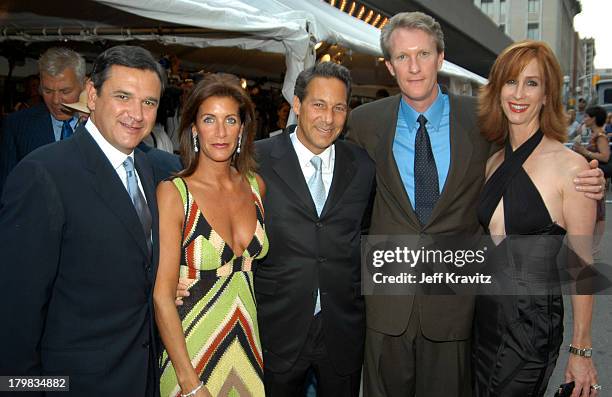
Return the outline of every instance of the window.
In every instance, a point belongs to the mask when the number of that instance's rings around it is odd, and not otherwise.
[[[506,24],[500,24],[499,26],[499,30],[504,33],[506,32],[505,25]]]
[[[492,17],[494,13],[494,5],[493,0],[481,0],[481,7],[480,7],[483,13],[487,14],[488,16]]]
[[[500,14],[501,18],[505,19],[505,15],[507,14],[507,5],[506,0],[501,0],[500,3]]]
[[[540,1],[538,0],[528,0],[528,12],[531,13],[539,13],[539,5]]]
[[[540,38],[539,24],[537,23],[529,23],[527,29],[527,38],[531,40],[539,40]]]

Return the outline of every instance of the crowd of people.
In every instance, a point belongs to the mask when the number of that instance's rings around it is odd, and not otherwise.
[[[39,59],[41,101],[6,117],[2,126],[0,173],[0,317],[6,320],[0,330],[0,376],[70,376],[70,396],[302,396],[313,373],[318,396],[479,396],[544,396],[563,341],[563,301],[556,288],[539,295],[530,295],[529,280],[513,280],[514,295],[362,295],[361,238],[364,232],[375,235],[491,235],[498,255],[511,255],[508,266],[528,268],[536,262],[551,263],[561,247],[552,241],[541,251],[513,252],[510,235],[567,236],[569,246],[588,267],[594,260],[590,236],[596,235],[606,181],[599,165],[610,157],[600,108],[584,109],[584,125],[591,129],[590,145],[567,148],[567,120],[561,106],[561,67],[547,44],[537,41],[516,42],[500,53],[478,98],[454,95],[436,82],[446,48],[441,26],[421,11],[396,14],[382,29],[380,43],[387,67],[401,93],[350,109],[352,81],[349,69],[331,62],[319,63],[299,73],[290,105],[278,104],[279,119],[293,109],[297,124],[276,123],[280,133],[258,141],[255,104],[236,76],[208,74],[184,92],[177,121],[179,156],[142,144],[158,122],[168,75],[148,51],[136,46],[114,46],[99,54],[87,79],[83,57],[69,49],[50,49]],[[573,325],[564,378],[573,396],[597,396],[601,388],[593,360],[592,295],[572,295]]]

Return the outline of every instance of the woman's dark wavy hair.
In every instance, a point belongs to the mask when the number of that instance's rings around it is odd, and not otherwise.
[[[248,94],[241,86],[238,78],[232,75],[219,73],[208,75],[197,84],[189,95],[182,110],[179,128],[180,152],[181,160],[185,168],[178,176],[188,176],[194,173],[198,165],[199,157],[193,148],[192,127],[197,119],[199,107],[206,99],[213,97],[227,97],[235,99],[239,106],[239,112],[240,122],[243,127],[240,154],[234,153],[231,164],[244,176],[248,175],[257,169],[254,157],[254,141],[255,129],[254,106]]]

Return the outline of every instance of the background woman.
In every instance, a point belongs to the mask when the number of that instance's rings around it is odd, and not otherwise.
[[[268,248],[261,202],[266,187],[260,177],[254,173],[253,146],[253,104],[235,77],[228,75],[209,75],[195,87],[184,105],[181,120],[181,157],[186,169],[171,181],[161,183],[158,188],[158,200],[160,219],[160,261],[154,293],[157,323],[165,348],[161,358],[161,395],[174,396],[180,394],[226,396],[237,391],[241,396],[264,396],[262,356],[253,291],[252,267],[255,260],[264,256]],[[196,280],[189,288],[189,294],[177,310],[174,303],[179,276]]]
[[[590,129],[589,145],[586,147],[579,143],[573,144],[573,149],[585,157],[588,161],[595,159],[602,163],[607,163],[610,158],[610,151],[609,142],[604,130],[604,126],[606,119],[606,113],[604,109],[598,106],[586,108],[583,121],[585,127]],[[596,214],[595,239],[594,244],[597,250],[605,229],[605,211],[606,207],[605,197],[598,201]]]
[[[558,63],[549,47],[544,42],[526,41],[513,44],[501,53],[492,68],[488,83],[481,92],[479,114],[481,131],[490,140],[505,146],[488,160],[486,172],[487,180],[481,196],[478,213],[481,224],[499,244],[495,251],[512,250],[501,269],[515,273],[511,286],[515,293],[502,296],[477,296],[474,348],[475,396],[543,396],[555,365],[563,338],[563,300],[549,280],[558,279],[555,258],[561,246],[561,236],[568,232],[573,250],[587,263],[592,263],[590,242],[582,236],[592,236],[595,217],[595,202],[576,191],[572,182],[576,173],[589,168],[583,157],[564,147],[563,143],[567,136],[560,92],[562,77]],[[579,349],[591,349],[592,295],[572,296],[574,324],[571,345]],[[575,381],[575,396],[596,395],[591,386],[598,388],[596,372],[591,359],[577,354],[570,354],[565,375],[567,381]],[[533,235],[529,249],[514,250],[511,235]],[[535,291],[534,280],[549,281],[537,287],[548,289]]]

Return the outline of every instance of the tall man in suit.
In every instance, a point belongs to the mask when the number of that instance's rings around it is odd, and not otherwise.
[[[117,46],[106,50],[96,59],[88,89],[89,120],[72,138],[45,146],[25,157],[9,176],[2,196],[0,214],[0,318],[4,319],[0,332],[0,375],[64,375],[70,377],[70,396],[156,396],[158,387],[152,300],[152,288],[156,272],[157,248],[151,244],[157,241],[157,210],[152,170],[145,154],[134,149],[152,129],[163,86],[164,76],[160,66],[149,52],[139,47]]]
[[[381,46],[389,72],[395,77],[402,93],[357,107],[348,121],[348,138],[367,150],[376,165],[377,184],[369,233],[381,235],[439,234],[452,235],[476,235],[480,231],[475,209],[483,182],[490,145],[480,135],[476,124],[475,99],[446,93],[437,85],[437,74],[444,60],[444,39],[440,26],[431,16],[418,12],[406,12],[393,16],[381,31]],[[364,375],[364,396],[401,396],[436,397],[470,396],[469,342],[472,325],[474,302],[470,296],[374,296],[366,296],[366,312],[367,324]],[[591,198],[602,198],[602,172],[594,169],[584,173],[582,190],[595,193]]]
[[[294,397],[303,394],[307,372],[312,369],[318,379],[318,396],[358,396],[365,332],[363,300],[360,285],[360,239],[361,221],[369,199],[374,177],[374,166],[364,150],[351,143],[337,139],[345,124],[351,88],[350,74],[345,67],[331,63],[321,63],[302,72],[296,82],[293,110],[298,117],[297,126],[289,126],[284,133],[256,143],[260,171],[266,185],[264,204],[270,248],[267,256],[255,272],[254,286],[258,304],[258,318],[265,365],[264,381],[267,397],[283,396]]]
[[[78,102],[79,96],[83,88],[86,70],[85,61],[82,56],[72,50],[65,48],[50,48],[39,58],[40,90],[44,102],[30,108],[7,115],[2,127],[2,139],[0,143],[0,193],[8,175],[15,165],[29,153],[38,147],[70,137],[73,133],[78,117],[73,117],[73,113],[63,107],[61,103],[71,103]]]

